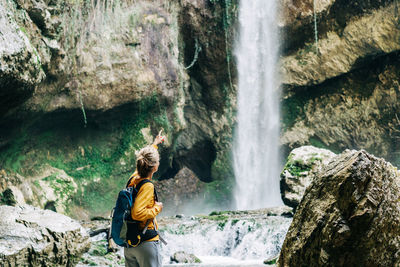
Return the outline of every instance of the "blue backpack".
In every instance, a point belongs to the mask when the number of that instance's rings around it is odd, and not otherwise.
[[[125,247],[136,247],[142,241],[148,240],[154,237],[158,234],[156,230],[150,229],[144,231],[140,231],[139,226],[140,221],[133,220],[131,214],[131,210],[134,204],[137,195],[142,185],[146,183],[152,181],[145,179],[139,183],[136,187],[127,187],[119,192],[117,200],[111,216],[112,217],[111,230],[110,230],[112,238],[117,245]],[[129,186],[130,179],[127,184]],[[157,201],[157,196],[155,192],[156,199]]]

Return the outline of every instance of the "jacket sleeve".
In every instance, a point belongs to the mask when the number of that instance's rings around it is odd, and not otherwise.
[[[132,216],[133,220],[142,221],[152,220],[154,218],[161,212],[161,206],[155,205],[154,194],[154,185],[151,183],[145,183],[140,189],[136,198],[134,205],[132,209]]]

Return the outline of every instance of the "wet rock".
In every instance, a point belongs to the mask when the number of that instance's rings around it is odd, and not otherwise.
[[[279,259],[279,266],[396,266],[400,264],[400,172],[390,164],[363,151],[348,150],[334,158],[314,180],[307,189],[294,217],[285,239]]]
[[[79,223],[66,216],[47,210],[42,210],[29,206],[19,206],[15,207],[7,206],[0,206],[0,260],[3,266],[42,266],[46,265],[63,266],[69,266],[74,264],[79,259],[81,254],[88,250],[90,245],[89,236]]]
[[[186,87],[186,94],[184,116],[188,123],[186,129],[182,131],[177,139],[177,147],[179,151],[174,156],[174,160],[171,171],[177,173],[182,166],[186,166],[194,172],[202,181],[207,182],[218,180],[222,181],[230,179],[233,175],[233,170],[230,159],[230,155],[233,126],[235,122],[236,102],[236,69],[233,54],[234,32],[238,8],[238,1],[223,2],[202,0],[198,1],[182,0],[180,4],[180,11],[178,19],[180,27],[180,31],[185,47],[182,51],[185,67],[192,66],[186,70],[190,78],[190,86]]]
[[[187,253],[183,251],[179,251],[179,252],[174,253],[172,257],[171,255],[171,260],[172,262],[181,263],[201,263],[201,260],[198,258],[193,254]]]
[[[311,146],[304,146],[294,149],[289,155],[287,161],[281,174],[280,186],[282,199],[285,204],[295,209],[300,202],[306,189],[311,183],[314,178],[319,172],[323,166],[324,166],[337,155],[328,150],[318,148]]]
[[[35,176],[24,177],[20,175],[12,176],[7,176],[7,180],[5,183],[6,187],[11,190],[16,202],[14,203],[21,205],[28,203],[44,209],[49,209],[64,214],[66,214],[71,204],[71,198],[70,196],[76,193],[78,187],[74,179],[65,173],[65,171],[47,165],[41,172]]]

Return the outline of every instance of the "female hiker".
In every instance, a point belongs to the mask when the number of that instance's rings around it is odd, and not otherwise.
[[[162,210],[163,204],[157,201],[153,183],[147,181],[143,182],[145,180],[151,180],[154,173],[158,170],[159,162],[158,144],[162,143],[165,137],[161,135],[162,131],[160,131],[151,146],[147,146],[141,149],[137,155],[136,170],[130,178],[128,182],[128,186],[135,187],[140,186],[136,199],[131,211],[132,217],[133,220],[140,221],[139,230],[142,231],[147,227],[146,233],[148,240],[142,242],[137,246],[132,246],[124,249],[125,261],[125,266],[130,267],[157,267],[162,266],[160,250],[160,237],[156,231],[158,228],[156,217]]]

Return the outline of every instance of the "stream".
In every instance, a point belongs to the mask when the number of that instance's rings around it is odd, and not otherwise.
[[[222,267],[235,266],[266,266],[263,261],[278,255],[291,222],[290,213],[287,208],[271,208],[265,209],[246,211],[213,212],[208,215],[202,215],[190,216],[178,215],[174,217],[164,217],[159,220],[161,234],[168,243],[161,248],[163,261],[163,266],[205,266],[209,267],[216,266]],[[115,253],[106,253],[106,235],[104,234],[92,237],[92,249],[84,255],[83,259],[77,266],[124,266],[123,248]],[[202,263],[175,263],[171,261],[171,256],[180,251],[194,255],[200,259]]]

